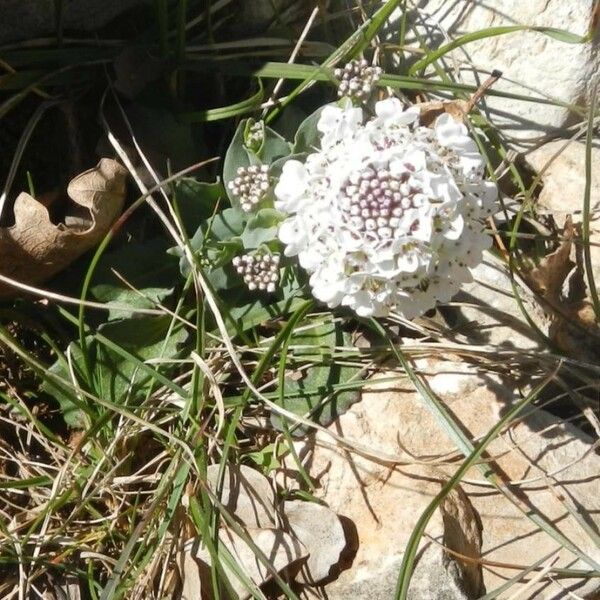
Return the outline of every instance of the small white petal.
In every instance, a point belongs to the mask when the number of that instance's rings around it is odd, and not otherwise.
[[[392,125],[404,126],[409,125],[418,119],[420,112],[419,108],[413,107],[405,109],[399,99],[392,97],[375,103],[375,112],[380,121],[385,125]]]
[[[305,192],[308,182],[308,174],[304,164],[297,160],[287,160],[283,167],[281,175],[274,191],[277,199],[275,203],[276,208],[285,212],[296,212],[298,206],[298,202]]]
[[[450,146],[456,138],[461,138],[468,135],[468,131],[465,125],[456,121],[450,114],[444,113],[437,118],[434,127],[437,139],[440,144],[446,146]]]

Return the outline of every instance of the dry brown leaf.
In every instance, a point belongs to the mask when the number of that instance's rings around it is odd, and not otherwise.
[[[575,231],[570,215],[566,220],[563,232],[563,240],[556,250],[542,259],[537,267],[531,270],[529,274],[529,280],[536,292],[553,305],[558,305],[561,301],[563,285],[567,277],[577,264],[570,259]]]
[[[469,111],[469,102],[463,100],[445,101],[434,101],[417,104],[420,109],[420,121],[423,126],[431,126],[437,117],[445,113],[450,114],[454,120],[462,123]]]
[[[102,239],[121,212],[125,198],[126,169],[114,160],[103,158],[97,166],[75,177],[68,185],[67,191],[70,201],[64,223],[56,224],[51,222],[47,208],[27,193],[22,193],[17,197],[14,207],[15,225],[0,229],[0,255],[2,259],[0,274],[26,284],[37,286],[62,270]],[[0,297],[11,297],[19,294],[19,290],[0,282]]]
[[[556,250],[542,259],[539,265],[528,273],[528,278],[531,285],[549,304],[554,309],[550,315],[549,337],[560,349],[570,355],[583,360],[592,360],[597,356],[600,345],[600,331],[591,302],[585,298],[585,287],[583,258],[580,245],[576,250],[573,242],[578,234],[569,214],[565,221],[563,240]],[[564,285],[569,276],[569,286]],[[567,293],[565,287],[569,288]]]
[[[313,502],[299,501],[286,501],[283,508],[284,515],[287,522],[287,529],[293,533],[307,549],[310,556],[296,578],[297,581],[313,585],[329,577],[332,569],[339,562],[341,554],[347,544],[343,526],[337,514],[327,507]]]
[[[565,316],[558,316],[552,320],[549,330],[549,336],[560,349],[571,356],[596,363],[600,350],[600,329],[597,324],[593,304],[585,300],[572,304],[565,305]]]
[[[274,527],[276,523],[275,498],[273,490],[269,481],[266,477],[257,471],[244,465],[235,465],[231,464],[226,469],[223,482],[220,501],[229,512],[233,516],[244,526],[258,528],[265,528]],[[220,465],[211,465],[207,470],[207,484],[216,495],[217,492],[217,479]]]
[[[247,528],[246,535],[251,539],[252,543],[260,549],[268,559],[275,571],[279,573],[294,563],[307,557],[308,553],[305,547],[291,535],[280,530],[269,529]],[[272,578],[272,573],[257,557],[253,549],[233,531],[227,528],[221,528],[219,532],[220,543],[230,552],[239,567],[256,585],[260,586]],[[203,581],[210,581],[211,555],[199,540],[190,540],[185,544],[184,552],[189,552],[200,561],[200,576]],[[251,597],[247,587],[223,561],[223,569],[233,589],[238,595],[241,600]],[[205,599],[213,597],[205,587]],[[182,577],[184,582],[188,574],[184,573]],[[191,564],[187,563],[188,568],[193,568]],[[197,573],[190,575],[195,578]]]
[[[480,86],[470,98],[468,101],[458,99],[451,101],[433,101],[417,104],[420,108],[420,121],[422,125],[427,126],[432,125],[436,118],[445,113],[449,114],[456,121],[461,123],[465,121],[466,117],[471,111],[486,92],[503,74],[499,71],[495,70],[490,75]]]

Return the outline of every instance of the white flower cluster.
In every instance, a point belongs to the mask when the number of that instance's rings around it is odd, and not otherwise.
[[[280,255],[277,254],[273,255],[256,253],[255,255],[249,254],[234,257],[232,262],[238,274],[241,275],[249,290],[253,291],[255,290],[266,291],[270,293],[274,292],[279,278],[279,271]]]
[[[327,106],[323,109],[318,125],[322,147],[301,162],[293,159],[286,162],[275,190],[276,208],[289,214],[279,228],[279,238],[285,245],[285,256],[298,256],[300,265],[310,274],[310,284],[315,297],[330,307],[346,305],[361,316],[386,316],[392,309],[409,320],[431,309],[437,301],[449,301],[463,282],[471,280],[470,268],[478,264],[492,239],[485,232],[484,219],[494,212],[497,190],[494,183],[484,180],[484,161],[466,127],[445,114],[439,117],[432,129],[419,125],[419,108],[412,107],[405,110],[398,99],[391,98],[375,103],[375,117],[364,122],[361,108]]]
[[[371,93],[374,85],[380,79],[382,72],[382,68],[375,66],[370,66],[365,59],[351,61],[342,68],[335,68],[334,73],[335,77],[340,80],[338,91],[338,96],[352,98],[361,102],[367,99]]]
[[[246,167],[238,167],[235,179],[229,182],[228,187],[239,199],[241,207],[245,212],[249,212],[263,200],[267,193],[270,187],[270,182],[268,173],[269,169],[268,165],[252,166]]]

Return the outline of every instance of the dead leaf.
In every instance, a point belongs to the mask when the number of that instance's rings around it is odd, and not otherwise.
[[[14,207],[15,225],[0,229],[0,255],[2,259],[0,274],[26,284],[39,285],[62,270],[102,239],[121,212],[125,198],[126,169],[114,160],[105,158],[95,167],[75,177],[68,185],[67,192],[71,200],[63,223],[57,224],[52,223],[47,208],[27,193],[22,193],[17,197]],[[19,290],[0,282],[0,297],[11,297],[19,294]]]
[[[432,125],[436,118],[442,114],[447,113],[457,122],[463,123],[468,115],[490,87],[503,75],[500,71],[494,70],[472,95],[468,101],[463,100],[443,101],[433,101],[417,104],[420,108],[420,121],[422,125],[427,126]]]
[[[531,270],[528,277],[533,288],[538,293],[551,304],[556,306],[561,302],[563,285],[567,277],[577,264],[570,259],[575,231],[570,215],[566,220],[563,232],[563,240],[555,251],[549,254],[542,259],[537,267]]]
[[[244,465],[235,465],[231,464],[226,467],[221,493],[220,501],[230,513],[244,526],[258,528],[265,528],[274,527],[276,523],[275,496],[269,480],[259,472]],[[217,486],[219,465],[211,465],[207,470],[207,484],[213,492],[217,495]]]
[[[542,259],[537,267],[531,270],[527,277],[534,290],[547,301],[551,309],[548,335],[555,345],[568,354],[583,360],[594,360],[600,348],[600,331],[591,302],[585,298],[586,292],[584,273],[583,254],[581,246],[573,243],[577,236],[577,230],[573,224],[571,215],[568,215],[565,221],[563,240],[556,250]]]
[[[296,577],[297,581],[313,585],[327,578],[331,573],[332,568],[339,562],[341,554],[347,544],[343,526],[337,514],[327,507],[313,502],[299,501],[286,501],[283,507],[284,516],[287,522],[287,529],[296,536],[309,552],[309,558]]]
[[[462,100],[455,100],[446,102],[438,101],[434,101],[417,104],[420,109],[420,123],[424,126],[431,126],[436,119],[441,115],[445,113],[449,114],[458,122],[463,123],[469,111],[469,102]]]
[[[269,529],[247,528],[246,533],[254,545],[259,548],[268,559],[275,572],[280,573],[287,567],[307,557],[308,553],[303,544],[289,534],[277,529]],[[220,544],[226,547],[240,568],[244,573],[256,586],[260,586],[272,578],[274,574],[257,557],[252,547],[231,530],[227,528],[221,528],[219,532]],[[206,547],[202,546],[199,539],[187,541],[184,550],[191,552],[200,561],[200,574],[203,581],[210,582],[210,573],[211,557]],[[233,570],[222,561],[223,569],[234,590],[241,600],[251,597],[247,587],[238,577]],[[213,598],[205,586],[205,598]],[[184,573],[183,581],[188,574]]]
[[[600,329],[597,323],[593,306],[589,301],[585,300],[572,304],[567,304],[565,308],[565,316],[560,315],[553,319],[549,328],[549,336],[562,351],[581,360],[596,362],[600,351]]]

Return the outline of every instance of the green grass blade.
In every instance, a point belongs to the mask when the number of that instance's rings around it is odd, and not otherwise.
[[[585,42],[586,38],[561,29],[546,27],[534,27],[518,25],[512,26],[502,26],[485,29],[463,35],[448,43],[434,51],[429,53],[426,57],[415,63],[409,70],[409,74],[413,75],[425,69],[425,68],[453,50],[461,47],[471,42],[487,38],[523,31],[529,31],[538,32],[563,42],[572,44]]]
[[[259,90],[251,97],[242,101],[218,108],[199,111],[187,112],[178,115],[178,120],[184,123],[211,122],[225,119],[234,118],[252,112],[258,109],[263,101],[264,97],[264,88],[259,78]]]
[[[590,101],[588,123],[586,138],[585,161],[585,173],[586,177],[584,193],[583,208],[582,239],[585,269],[588,282],[589,293],[593,304],[596,320],[600,322],[600,300],[594,277],[594,265],[592,264],[590,242],[590,226],[591,190],[593,173],[592,170],[592,149],[594,141],[594,121],[597,96],[597,86],[593,91]]]

